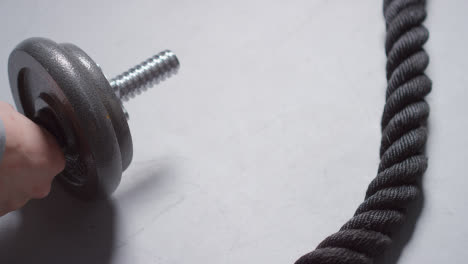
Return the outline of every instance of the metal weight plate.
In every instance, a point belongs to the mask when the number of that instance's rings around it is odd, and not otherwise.
[[[127,119],[122,107],[122,102],[116,95],[102,71],[100,67],[82,50],[73,44],[66,43],[60,45],[79,61],[80,65],[83,69],[82,70],[88,71],[90,81],[95,85],[93,86],[98,93],[104,106],[108,112],[108,116],[112,123],[119,145],[122,162],[122,171],[126,170],[132,161],[133,153],[133,145],[130,130],[128,126]]]
[[[44,127],[55,136],[63,149],[67,160],[66,168],[58,177],[71,191],[84,198],[92,198],[105,197],[111,194],[119,184],[122,172],[122,159],[119,144],[110,115],[102,101],[101,92],[102,84],[96,81],[95,72],[89,70],[69,49],[50,40],[41,38],[33,38],[24,41],[15,48],[9,57],[8,70],[11,89],[18,111]]]

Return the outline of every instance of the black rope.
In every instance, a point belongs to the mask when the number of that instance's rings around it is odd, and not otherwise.
[[[386,67],[388,84],[386,96],[386,101],[381,122],[382,130],[382,136],[380,152],[380,163],[377,176],[369,185],[364,202],[360,205],[352,218],[336,233],[325,239],[316,249],[297,260],[296,264],[314,264],[318,263],[327,264],[353,264],[370,263],[388,247],[391,242],[391,234],[402,225],[409,204],[416,199],[420,193],[418,182],[427,167],[427,159],[423,152],[427,137],[427,130],[425,125],[429,114],[429,106],[423,99],[431,91],[431,80],[424,74],[429,62],[429,58],[423,47],[429,36],[428,31],[422,24],[426,17],[425,0],[384,0],[384,14],[387,32],[385,46],[387,61]]]

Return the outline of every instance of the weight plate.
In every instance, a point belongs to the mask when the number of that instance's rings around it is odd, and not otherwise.
[[[105,106],[101,101],[100,86],[93,82],[95,76],[83,66],[79,59],[62,46],[50,40],[41,38],[32,38],[22,42],[14,49],[9,58],[8,70],[11,89],[18,111],[43,126],[56,136],[64,151],[67,161],[66,168],[58,177],[71,191],[84,198],[91,198],[106,197],[114,191],[120,182],[122,171],[122,160],[117,137]]]
[[[127,119],[123,111],[121,100],[117,97],[100,67],[81,49],[73,44],[66,43],[64,44],[59,44],[79,61],[81,67],[89,73],[89,79],[94,85],[95,90],[97,91],[112,123],[119,145],[122,161],[122,171],[126,170],[131,162],[133,154],[133,145],[130,130],[128,126]]]

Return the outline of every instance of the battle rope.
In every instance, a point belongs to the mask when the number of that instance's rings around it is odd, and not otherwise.
[[[429,114],[429,106],[423,99],[431,91],[431,80],[424,74],[429,62],[429,58],[423,47],[429,36],[428,31],[422,24],[426,17],[425,0],[384,0],[384,15],[386,22],[386,39],[385,46],[387,58],[387,63],[386,67],[388,84],[386,95],[386,101],[381,122],[382,130],[382,136],[380,152],[380,163],[377,176],[369,185],[364,202],[360,205],[352,218],[336,233],[325,239],[316,249],[297,260],[296,264],[313,264],[317,263],[350,264],[373,263],[374,258],[382,253],[392,241],[390,237],[393,232],[402,225],[409,204],[418,197],[420,190],[417,183],[426,169],[428,161],[423,153],[427,137],[427,131],[425,124]]]

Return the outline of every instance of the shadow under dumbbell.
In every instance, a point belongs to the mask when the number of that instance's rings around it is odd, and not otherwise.
[[[0,263],[14,263],[59,264],[67,263],[71,264],[94,263],[106,264],[110,263],[114,246],[115,228],[115,210],[111,200],[103,200],[95,202],[86,202],[73,197],[64,191],[60,184],[54,183],[50,194],[46,199],[30,201],[19,213],[21,217],[21,222],[17,228],[3,234],[0,238]]]
[[[0,263],[14,264],[19,263],[50,264],[75,264],[92,263],[107,264],[111,263],[114,250],[119,247],[116,237],[117,210],[113,200],[83,201],[66,192],[60,183],[54,182],[50,195],[42,200],[31,200],[21,211],[12,213],[17,215],[5,216],[14,221],[4,221],[0,227]],[[154,200],[154,210],[160,210],[157,201],[171,190],[171,181],[174,177],[176,165],[174,160],[170,158],[165,158],[136,163],[127,176],[132,180],[123,186],[118,194],[119,207],[128,206],[139,203],[143,201]],[[6,227],[9,223],[18,223],[18,226]],[[19,215],[19,220],[13,217]]]

